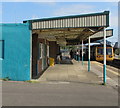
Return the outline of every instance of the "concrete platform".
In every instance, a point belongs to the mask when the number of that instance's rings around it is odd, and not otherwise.
[[[72,61],[73,64],[72,65],[69,61],[71,60],[65,60],[69,63],[67,64],[64,60],[64,62],[61,63],[63,64],[56,64],[55,66],[51,67],[48,68],[44,73],[38,80],[41,82],[46,82],[44,81],[51,82],[49,81],[65,82],[79,82],[83,83],[81,82],[86,83],[100,83],[100,78],[99,78],[93,73],[87,72],[87,62],[84,63],[84,66],[82,66],[81,62],[80,62],[73,60]]]
[[[91,70],[89,73],[87,70],[87,66],[88,62],[86,61],[84,61],[84,65],[83,66],[81,61],[79,62],[73,59],[73,60],[66,59],[61,62],[61,64],[57,64],[54,66],[48,68],[38,80],[38,81],[43,82],[49,82],[53,81],[62,82],[72,82],[85,83],[102,84],[103,78],[103,69],[102,64],[99,63],[95,61],[91,61]],[[115,87],[118,86],[118,74],[113,71],[117,71],[116,70],[112,71],[112,69],[108,69],[110,67],[107,67],[107,74],[108,75],[110,74],[110,77],[107,76],[107,80],[107,84]],[[110,72],[115,73],[115,75],[114,75],[110,73]],[[113,78],[110,78],[111,77]]]

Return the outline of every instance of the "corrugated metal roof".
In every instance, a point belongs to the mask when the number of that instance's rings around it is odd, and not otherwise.
[[[32,30],[39,29],[53,29],[58,28],[56,29],[65,28],[73,28],[88,27],[108,27],[109,25],[109,11],[103,11],[105,12],[97,13],[88,14],[78,15],[66,16],[58,17],[46,18],[38,19],[23,21],[25,23],[27,22],[31,24],[31,28]]]

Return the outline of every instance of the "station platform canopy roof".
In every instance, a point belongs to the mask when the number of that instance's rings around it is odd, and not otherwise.
[[[109,27],[109,11],[103,11],[105,12],[98,13],[86,14],[80,15],[64,16],[60,17],[46,18],[30,20],[23,21],[23,23],[29,23],[31,29],[33,34],[38,34],[39,38],[47,39],[49,41],[58,41],[56,42],[60,45],[79,44],[80,44],[81,40],[83,40],[87,42],[88,37],[91,36],[91,39],[95,40],[96,39],[102,38],[104,36],[100,34],[102,34],[103,28],[105,28]],[[112,36],[113,32],[113,30],[107,30],[107,32],[108,36]],[[97,33],[99,34],[96,34]]]
[[[100,31],[90,36],[90,41],[91,43],[97,41],[95,40],[100,40],[104,38],[103,34],[103,30]],[[73,40],[68,40],[67,43],[69,45],[74,44],[72,45],[82,44],[80,43],[82,42],[77,39]],[[106,32],[106,38],[113,36],[113,29],[107,29]],[[88,43],[88,37],[83,39],[84,40],[84,44]]]

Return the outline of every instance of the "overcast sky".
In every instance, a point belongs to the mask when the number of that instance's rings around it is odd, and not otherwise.
[[[2,2],[2,4],[0,5],[1,11],[0,10],[0,15],[2,15],[2,21],[0,22],[7,23],[22,23],[23,20],[36,19],[48,17],[63,16],[72,15],[76,15],[92,13],[96,13],[106,11],[110,11],[110,28],[114,29],[114,36],[108,39],[109,40],[113,42],[119,41],[118,40],[118,3],[116,2],[19,2],[20,1],[18,0],[12,0],[14,1],[18,1],[18,2]],[[103,0],[105,1],[107,0]],[[2,7],[1,6],[2,5]]]

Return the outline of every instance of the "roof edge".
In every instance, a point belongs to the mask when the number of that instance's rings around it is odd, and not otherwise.
[[[42,21],[45,20],[43,21],[50,20],[54,20],[61,19],[74,18],[81,17],[90,16],[103,15],[109,15],[109,11],[103,11],[105,12],[95,13],[85,14],[77,15],[63,16],[53,17],[47,18],[35,19],[31,20],[33,19],[29,20],[24,20],[23,23],[32,22]]]

